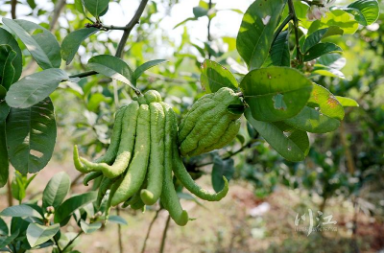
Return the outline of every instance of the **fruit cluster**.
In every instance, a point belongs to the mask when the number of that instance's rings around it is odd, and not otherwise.
[[[116,114],[110,145],[106,153],[101,157],[92,162],[79,156],[77,145],[74,149],[73,157],[76,169],[83,173],[88,173],[83,180],[85,184],[98,177],[102,177],[97,204],[99,205],[109,189],[108,207],[124,203],[123,207],[129,206],[134,209],[139,209],[147,205],[154,205],[159,199],[161,204],[169,213],[172,219],[179,225],[183,226],[189,221],[188,213],[181,207],[174,184],[172,171],[184,187],[197,196],[208,201],[217,201],[223,198],[228,192],[228,182],[224,177],[225,187],[219,193],[209,193],[196,184],[187,171],[180,156],[177,141],[178,130],[176,115],[170,106],[162,101],[160,94],[156,91],[150,90],[128,105],[119,109]]]

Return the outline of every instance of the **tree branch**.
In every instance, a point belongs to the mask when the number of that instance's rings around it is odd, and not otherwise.
[[[138,23],[141,16],[148,2],[148,0],[142,0],[135,14],[132,18],[130,22],[126,25],[123,35],[119,43],[115,56],[121,58],[123,57],[123,51],[129,36],[132,30],[137,23]]]
[[[80,231],[72,240],[70,240],[68,244],[63,248],[61,252],[65,252],[66,249],[71,245],[72,245],[72,244],[83,232],[84,231]]]
[[[169,214],[168,213],[168,217],[164,228],[163,233],[160,249],[160,251],[158,252],[163,253],[164,251],[165,245],[167,233],[169,227],[170,219],[171,218]]]
[[[293,22],[294,26],[295,34],[296,47],[297,55],[297,59],[300,65],[302,62],[302,54],[300,49],[299,38],[299,28],[298,21],[299,21],[296,15],[294,7],[293,0],[288,0],[289,13],[292,17]]]
[[[63,10],[66,3],[66,0],[59,0],[56,4],[54,8],[54,12],[53,13],[52,18],[49,25],[50,25],[50,31],[54,31],[59,18],[62,11]]]
[[[16,10],[17,0],[11,0],[11,13],[12,19],[16,19],[17,18],[16,15]]]
[[[143,245],[141,253],[144,253],[146,248],[146,244],[150,234],[152,227],[154,223],[158,217],[159,212],[162,210],[161,207],[160,209],[156,211],[155,215],[152,220],[148,228],[148,229],[145,239],[143,243]]]
[[[208,15],[207,35],[207,37],[208,43],[212,41],[211,34],[211,19]],[[209,13],[210,9],[211,11],[212,5],[212,0],[209,0],[208,7],[209,5],[208,12]],[[212,56],[209,50],[208,51],[208,59],[211,59]]]
[[[290,12],[289,14],[283,21],[277,29],[274,35],[274,39],[273,39],[272,44],[272,46],[278,36],[282,31],[287,24],[292,20],[292,16]]]

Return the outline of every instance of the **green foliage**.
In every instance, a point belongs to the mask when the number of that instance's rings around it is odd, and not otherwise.
[[[221,87],[227,87],[232,89],[237,90],[238,85],[236,80],[232,73],[227,69],[219,64],[213,61],[209,60],[205,60],[202,65],[201,69],[202,71],[200,79],[202,87],[209,93],[218,91]]]
[[[54,68],[59,68],[61,61],[60,48],[59,44],[54,36],[46,29],[41,26],[29,21],[23,20],[14,20],[3,18],[4,24],[16,34],[24,44],[41,68],[45,69]]]
[[[35,173],[43,169],[51,158],[56,140],[56,123],[53,105],[50,98],[46,98],[46,99],[29,108],[24,109],[12,108],[8,116],[6,132],[7,132],[7,141],[9,156],[11,162],[15,169],[25,176],[28,173]]]

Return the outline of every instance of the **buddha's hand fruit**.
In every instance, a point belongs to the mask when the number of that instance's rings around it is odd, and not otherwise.
[[[180,152],[182,156],[194,156],[224,147],[236,137],[240,127],[240,120],[243,110],[243,102],[238,93],[236,93],[231,89],[224,87],[214,93],[205,95],[196,102],[188,113],[180,126],[178,143],[179,141]]]

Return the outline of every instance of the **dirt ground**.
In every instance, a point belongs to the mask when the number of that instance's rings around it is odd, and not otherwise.
[[[351,203],[338,199],[331,199],[322,216],[317,212],[320,200],[313,197],[309,197],[306,192],[295,191],[280,187],[266,199],[257,199],[253,193],[253,187],[245,182],[230,182],[230,190],[226,198],[219,202],[211,202],[201,201],[202,206],[192,201],[182,200],[182,205],[195,220],[191,221],[184,227],[180,227],[171,221],[169,227],[164,252],[171,253],[213,253],[288,252],[297,253],[306,252],[321,253],[356,252],[356,242],[361,252],[368,253],[384,250],[384,226],[383,219],[379,220],[368,216],[361,212],[357,216],[358,223],[357,234],[354,239],[352,232],[354,209]],[[126,209],[121,210],[121,215],[129,224],[121,227],[122,241],[124,252],[140,252],[150,223],[159,207],[155,206],[143,213]],[[105,227],[94,233],[80,236],[76,243],[76,249],[83,253],[112,253],[119,252],[118,235],[118,226],[112,222]],[[31,196],[41,192],[47,181],[56,173],[60,171],[66,171],[73,180],[78,174],[70,163],[58,164],[51,162],[48,167],[39,173],[28,190],[27,196]],[[167,218],[167,211],[161,211],[152,228],[146,247],[145,253],[159,252],[163,232]],[[331,231],[315,231],[307,235],[305,229],[309,227],[310,211],[314,217],[326,217],[332,214],[330,227]],[[1,190],[0,206],[1,210],[7,206],[6,193],[6,187]],[[86,191],[87,187],[77,184],[73,189],[72,193],[78,193]],[[211,187],[209,177],[204,177],[198,181],[207,188]],[[77,232],[80,228],[68,225],[64,232]],[[46,249],[33,252],[51,252]],[[116,214],[114,209],[111,214]]]

